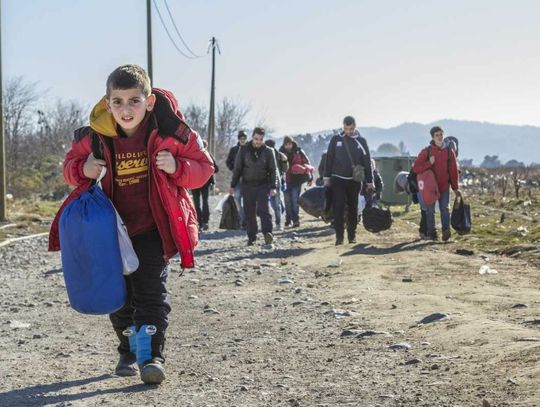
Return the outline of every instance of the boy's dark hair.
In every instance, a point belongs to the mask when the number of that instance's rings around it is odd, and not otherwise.
[[[438,126],[435,126],[431,128],[430,133],[432,138],[434,137],[435,133],[440,132],[442,132],[444,135],[444,132],[442,128]]]
[[[121,90],[136,88],[140,89],[145,96],[149,96],[151,93],[151,85],[149,76],[144,69],[137,65],[132,64],[128,64],[116,68],[109,76],[106,83],[106,94],[108,98],[112,90],[117,89],[123,89]]]
[[[266,141],[265,139],[265,144],[270,147],[274,148],[275,146],[275,141],[272,139],[267,139]]]
[[[261,135],[264,137],[265,135],[265,129],[261,127],[256,127],[253,131],[252,137],[253,136],[256,134]]]
[[[350,116],[346,116],[343,120],[343,124],[346,126],[348,126],[352,125],[356,126],[356,123],[354,117]]]

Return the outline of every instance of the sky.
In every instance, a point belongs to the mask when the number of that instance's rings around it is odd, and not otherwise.
[[[452,1],[426,0],[278,0],[268,1],[246,0],[168,0],[176,25],[194,53],[206,54],[209,38],[216,36],[222,52],[216,63],[216,98],[229,97],[251,106],[248,128],[261,118],[279,134],[303,133],[339,127],[344,116],[352,113],[360,126],[392,127],[405,122],[429,123],[442,118],[485,121],[497,123],[540,125],[540,0],[456,0]],[[54,103],[57,98],[76,100],[90,107],[102,96],[107,75],[119,65],[133,62],[146,68],[146,0],[1,0],[1,14],[3,80],[21,77],[47,91],[47,102]],[[184,107],[188,103],[209,104],[211,58],[187,59],[177,52],[168,38],[152,4],[154,86],[171,89]],[[155,0],[171,32],[175,36],[163,0]]]

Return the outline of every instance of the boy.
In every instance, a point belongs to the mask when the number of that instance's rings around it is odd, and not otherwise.
[[[109,316],[120,343],[118,349],[120,356],[115,372],[122,377],[136,375],[138,365],[142,382],[150,384],[160,384],[165,378],[163,350],[170,306],[168,302],[166,284],[169,268],[169,259],[179,251],[183,268],[194,267],[193,251],[198,241],[197,219],[186,189],[198,188],[204,185],[214,172],[212,160],[203,147],[200,137],[185,124],[176,99],[170,92],[151,88],[149,76],[137,65],[124,65],[113,71],[107,80],[105,97],[95,106],[90,115],[90,126],[75,130],[75,137],[64,163],[64,176],[67,182],[77,188],[65,202],[51,228],[50,250],[59,250],[57,220],[63,207],[91,185],[105,166],[108,170],[102,181],[103,190],[111,199],[124,221],[140,263],[139,268],[127,278],[128,300],[123,308]]]
[[[444,132],[441,127],[435,126],[430,131],[432,139],[430,145],[421,151],[413,164],[411,171],[420,174],[428,169],[432,170],[436,178],[440,197],[438,201],[439,205],[442,227],[442,239],[445,243],[451,237],[449,205],[450,187],[452,188],[457,196],[461,196],[459,189],[459,175],[456,155],[453,149],[444,144]],[[426,214],[427,240],[437,240],[437,236],[435,226],[435,203],[427,205],[420,200],[421,207],[424,207]]]

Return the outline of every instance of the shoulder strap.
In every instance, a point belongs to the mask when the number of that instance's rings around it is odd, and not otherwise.
[[[347,144],[346,137],[349,137],[345,135],[343,137],[343,143],[346,150],[351,163],[351,165],[355,166],[351,153]]]

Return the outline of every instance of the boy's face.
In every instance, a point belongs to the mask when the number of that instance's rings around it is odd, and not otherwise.
[[[442,131],[438,131],[433,134],[433,140],[436,146],[440,148],[443,144],[444,136]]]
[[[107,109],[113,116],[115,120],[128,136],[133,135],[144,118],[147,111],[152,111],[155,101],[155,95],[151,94],[147,98],[139,88],[132,88],[130,89],[112,89],[108,98],[106,98]]]

